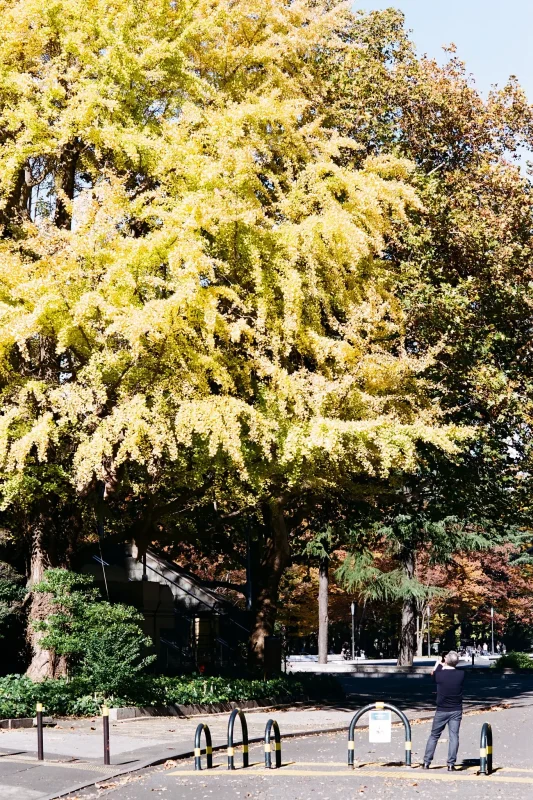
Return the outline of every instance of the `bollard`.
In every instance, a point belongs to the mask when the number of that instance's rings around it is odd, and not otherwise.
[[[234,709],[230,716],[228,724],[228,743],[227,747],[228,765],[228,770],[235,770],[234,759],[234,746],[233,737],[235,720],[238,715],[241,723],[243,744],[243,768],[249,767],[249,756],[248,747],[249,743],[248,738],[248,732],[247,725],[244,713],[239,709]]]
[[[44,761],[43,742],[43,707],[41,703],[37,703],[36,706],[37,735],[37,757],[39,761]]]
[[[480,743],[480,775],[488,775],[492,774],[493,768],[493,742],[492,729],[490,723],[484,723],[482,727]]]
[[[211,769],[213,767],[212,744],[212,740],[209,728],[210,727],[200,722],[196,729],[194,745],[195,770],[202,770],[201,761],[201,740],[202,732],[205,732],[206,746],[206,755],[207,769]]]
[[[104,752],[104,765],[110,765],[110,752],[109,729],[109,708],[104,705],[102,709],[103,730]]]
[[[265,755],[265,768],[268,769],[272,768],[271,751],[271,731],[274,730],[275,750],[275,768],[281,768],[281,739],[279,727],[276,721],[270,718],[267,722],[265,730],[265,743],[264,747]]]
[[[365,713],[375,709],[387,709],[399,716],[404,725],[405,733],[405,762],[406,766],[411,766],[412,743],[410,723],[404,713],[393,705],[383,702],[377,702],[368,705],[358,711],[352,719],[349,727],[348,738],[348,767],[354,768],[355,732],[355,727],[358,721]]]

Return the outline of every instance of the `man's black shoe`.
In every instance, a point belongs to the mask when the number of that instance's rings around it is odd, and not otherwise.
[[[423,763],[423,764],[422,768],[425,769],[430,769],[430,765],[427,763]]]
[[[447,767],[447,771],[456,771],[456,767],[452,765]]]

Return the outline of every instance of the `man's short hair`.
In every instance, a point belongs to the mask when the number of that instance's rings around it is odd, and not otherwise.
[[[458,664],[459,660],[459,658],[458,653],[454,651],[449,651],[445,657],[445,661],[448,666],[454,667]]]

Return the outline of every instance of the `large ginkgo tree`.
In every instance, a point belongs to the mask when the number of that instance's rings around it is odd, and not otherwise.
[[[419,209],[410,162],[392,156],[362,157],[358,145],[325,120],[330,71],[348,46],[340,31],[350,24],[345,4],[334,2],[258,0],[136,3],[129,0],[2,1],[0,41],[0,485],[3,513],[24,540],[29,557],[29,582],[38,581],[47,566],[66,564],[81,537],[89,535],[103,504],[111,526],[130,514],[132,535],[143,549],[164,519],[191,502],[214,502],[229,513],[253,506],[261,516],[269,538],[251,638],[252,649],[260,659],[265,635],[272,631],[279,581],[290,556],[288,511],[299,497],[315,502],[341,488],[354,494],[367,480],[416,469],[419,442],[453,455],[463,434],[458,427],[445,424],[420,375],[433,357],[405,350],[403,313],[395,293],[402,276],[380,254],[410,209]],[[37,677],[50,673],[50,660],[32,632],[33,662],[29,673]],[[46,598],[34,596],[31,617],[47,614]]]

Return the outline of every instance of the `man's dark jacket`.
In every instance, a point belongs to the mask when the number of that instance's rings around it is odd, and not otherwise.
[[[434,676],[437,686],[437,710],[446,711],[458,711],[462,710],[463,702],[463,686],[465,674],[463,670],[451,669],[440,669],[435,672]]]

